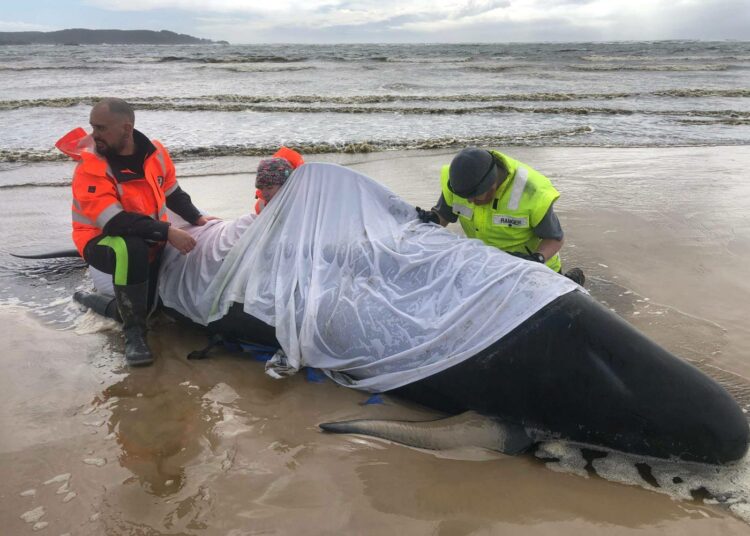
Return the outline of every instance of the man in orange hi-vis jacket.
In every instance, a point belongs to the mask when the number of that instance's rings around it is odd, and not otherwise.
[[[126,361],[131,365],[147,365],[154,361],[146,340],[146,324],[149,308],[149,283],[158,272],[158,264],[162,247],[167,241],[185,255],[194,248],[195,240],[186,232],[170,225],[166,211],[170,209],[194,225],[203,225],[214,217],[202,215],[178,184],[173,163],[167,151],[158,141],[150,139],[134,128],[134,110],[123,99],[107,98],[96,104],[90,112],[91,135],[79,128],[72,131],[58,141],[56,147],[78,161],[72,183],[73,197],[72,212],[73,240],[82,257],[93,267],[113,276],[116,303],[123,323]]]

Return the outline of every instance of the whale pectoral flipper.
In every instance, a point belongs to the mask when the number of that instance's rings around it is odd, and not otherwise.
[[[520,454],[530,448],[535,442],[522,426],[469,411],[456,416],[427,421],[372,420],[366,419],[324,423],[319,425],[324,432],[357,434],[381,438],[409,446],[432,450],[444,450],[461,447],[480,447],[510,455]]]

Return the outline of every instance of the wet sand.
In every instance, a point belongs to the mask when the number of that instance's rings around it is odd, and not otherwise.
[[[385,404],[363,405],[369,396],[325,382],[308,381],[302,374],[280,381],[271,379],[249,355],[218,351],[207,361],[186,361],[185,354],[204,345],[206,339],[160,317],[149,338],[159,359],[150,369],[124,369],[120,335],[87,313],[72,330],[56,330],[18,308],[0,309],[1,348],[5,369],[0,381],[0,521],[3,533],[82,534],[504,534],[748,534],[750,527],[726,508],[672,498],[638,486],[558,472],[531,456],[509,457],[472,452],[438,455],[370,439],[320,434],[316,424],[334,419],[391,417],[425,419],[435,414],[385,397]],[[677,149],[513,149],[508,153],[550,175],[563,195],[556,206],[567,234],[564,262],[585,268],[591,292],[664,346],[734,381],[738,398],[746,397],[750,364],[748,261],[750,257],[750,185],[742,182],[750,157],[748,147]],[[437,197],[439,164],[449,161],[452,151],[309,157],[346,164],[382,182],[413,203],[429,207]],[[250,203],[249,176],[187,178],[182,184],[205,211],[226,217],[238,216]],[[251,170],[258,159],[246,159]]]

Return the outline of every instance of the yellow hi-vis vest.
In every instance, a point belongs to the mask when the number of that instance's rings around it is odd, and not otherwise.
[[[498,160],[503,162],[509,173],[498,189],[492,202],[485,205],[476,205],[450,191],[448,187],[449,175],[449,165],[443,166],[441,176],[442,193],[446,202],[458,217],[465,234],[471,238],[478,238],[487,244],[509,252],[528,253],[527,248],[532,252],[536,252],[541,239],[534,234],[533,230],[542,220],[553,203],[560,195],[545,176],[528,166],[497,151],[490,151]],[[561,269],[560,256],[557,254],[546,261],[546,265],[558,273]]]

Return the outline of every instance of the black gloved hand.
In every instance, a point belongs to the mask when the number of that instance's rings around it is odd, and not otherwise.
[[[431,210],[425,210],[420,207],[416,207],[417,216],[419,220],[425,223],[432,223],[439,224],[440,220],[438,215],[435,211]]]
[[[507,252],[516,257],[526,260],[530,261],[537,262],[544,264],[545,262],[544,258],[542,254],[538,252],[531,253],[513,252]]]

